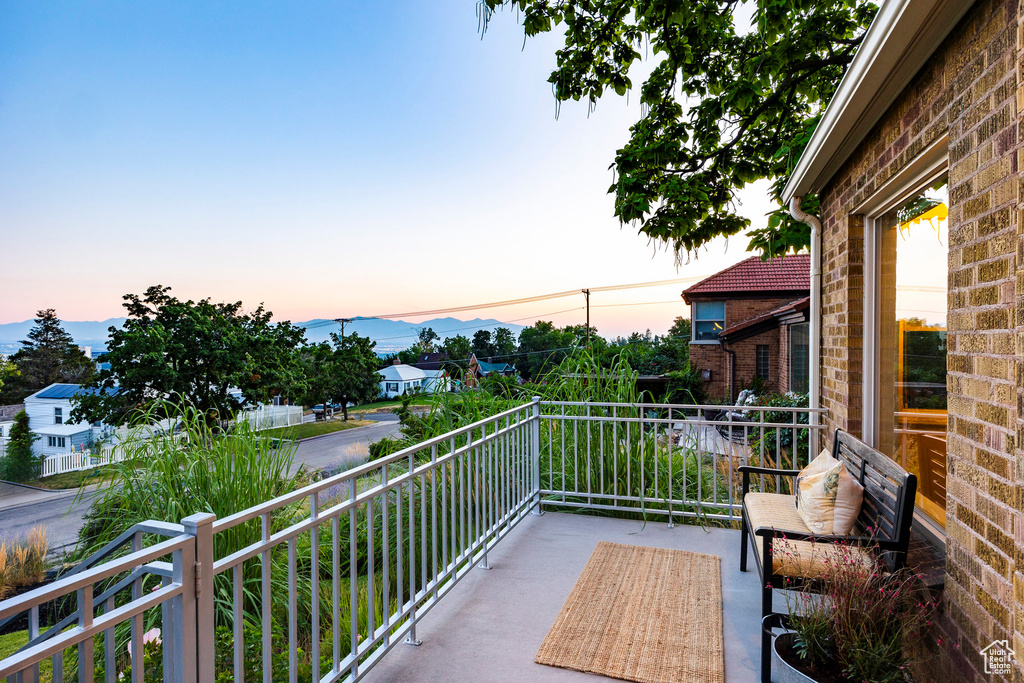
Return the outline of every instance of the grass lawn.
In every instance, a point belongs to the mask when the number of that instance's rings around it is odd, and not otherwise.
[[[28,485],[48,489],[72,489],[94,483],[102,482],[109,478],[102,468],[90,468],[85,470],[58,474],[47,477],[23,482]]]
[[[0,660],[14,653],[28,642],[28,631],[17,631],[0,636]],[[40,662],[40,683],[47,683],[52,680],[52,661],[49,657]]]
[[[373,421],[349,419],[347,422],[339,418],[322,422],[315,422],[268,430],[264,433],[274,438],[279,438],[299,440],[334,432],[372,424]]]
[[[403,401],[396,399],[393,400],[381,401],[349,408],[349,414],[389,412],[401,406]],[[417,395],[412,398],[409,405],[416,406],[430,406],[432,397],[424,395]]]

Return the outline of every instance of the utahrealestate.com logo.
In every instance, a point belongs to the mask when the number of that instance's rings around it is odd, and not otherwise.
[[[1016,654],[1009,648],[1009,642],[1006,640],[998,640],[993,642],[979,652],[985,658],[985,667],[984,672],[987,674],[1010,675],[1012,671],[1012,663]]]

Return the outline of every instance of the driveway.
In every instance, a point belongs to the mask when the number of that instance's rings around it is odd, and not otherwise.
[[[45,525],[51,549],[56,550],[74,545],[83,522],[83,517],[96,494],[93,486],[76,504],[77,490],[59,491],[44,491],[0,482],[0,541],[24,537],[33,526]],[[295,458],[296,464],[336,472],[362,463],[367,453],[368,444],[386,436],[396,436],[399,432],[399,422],[393,414],[381,414],[374,419],[374,424],[333,433],[301,441],[298,445]]]

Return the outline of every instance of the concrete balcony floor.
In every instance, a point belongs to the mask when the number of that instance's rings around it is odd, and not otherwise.
[[[726,681],[746,683],[757,679],[759,652],[760,591],[753,561],[745,574],[738,570],[740,531],[683,525],[670,528],[663,522],[646,522],[547,512],[542,516],[528,516],[489,554],[490,571],[475,569],[426,616],[418,627],[419,648],[399,643],[365,678],[373,683],[474,681],[560,683],[610,681],[614,679],[536,664],[533,658],[586,563],[599,541],[693,551],[721,556]],[[784,599],[776,595],[775,610],[785,609]]]

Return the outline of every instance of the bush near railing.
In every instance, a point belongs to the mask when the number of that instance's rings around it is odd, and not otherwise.
[[[48,548],[45,528],[41,526],[32,528],[26,538],[0,542],[0,600],[14,589],[37,584],[44,580],[46,572],[46,559]]]
[[[584,490],[599,491],[610,482],[598,480],[602,472],[636,473],[613,483],[609,491],[615,495],[632,496],[650,501],[646,509],[683,511],[682,507],[668,503],[671,498],[695,500],[710,493],[712,500],[729,501],[729,477],[735,473],[718,471],[721,463],[707,462],[695,443],[669,448],[665,442],[665,425],[650,421],[642,435],[634,424],[628,443],[621,425],[616,430],[609,421],[586,426],[586,440],[577,442],[578,456],[569,462],[584,461],[578,473],[572,464],[563,476],[561,459],[553,460],[551,440],[561,434],[541,429],[541,475],[548,488],[566,489],[565,482],[582,482]],[[603,367],[597,357],[585,349],[577,349],[536,383],[515,387],[507,380],[495,384],[501,391],[487,391],[488,382],[480,390],[435,395],[429,411],[416,414],[405,405],[397,411],[402,423],[403,438],[383,440],[371,446],[371,458],[381,457],[426,439],[443,434],[539,396],[544,402],[641,405],[642,398],[637,389],[637,373],[631,366],[628,352],[619,353],[609,367]],[[565,417],[572,421],[590,417],[600,420],[613,418],[612,409],[594,406],[587,408],[581,405],[566,407]],[[652,418],[668,418],[667,408],[647,403],[645,408],[617,408],[616,417],[622,420],[639,420],[642,411],[653,411]],[[729,514],[725,507],[690,506],[688,512],[706,518],[706,514]],[[681,379],[674,384],[676,398],[695,398]],[[635,512],[624,510],[600,512],[634,517]],[[614,506],[612,499],[592,499],[595,504]],[[563,502],[580,504],[583,499],[562,497]],[[684,411],[676,407],[674,417],[681,420]],[[621,438],[615,447],[610,446],[616,434]],[[601,457],[585,459],[588,454]],[[696,415],[697,409],[687,411]]]
[[[809,453],[809,427],[798,428],[798,425],[808,425],[810,413],[764,410],[759,419],[765,423],[792,423],[794,427],[761,428],[754,423],[749,430],[750,465],[783,469],[800,469],[808,464],[813,455]],[[808,408],[808,395],[788,392],[771,394],[758,399],[758,404],[769,407]],[[792,480],[788,478],[762,480],[758,477],[753,483],[753,489],[768,492],[791,493]]]

